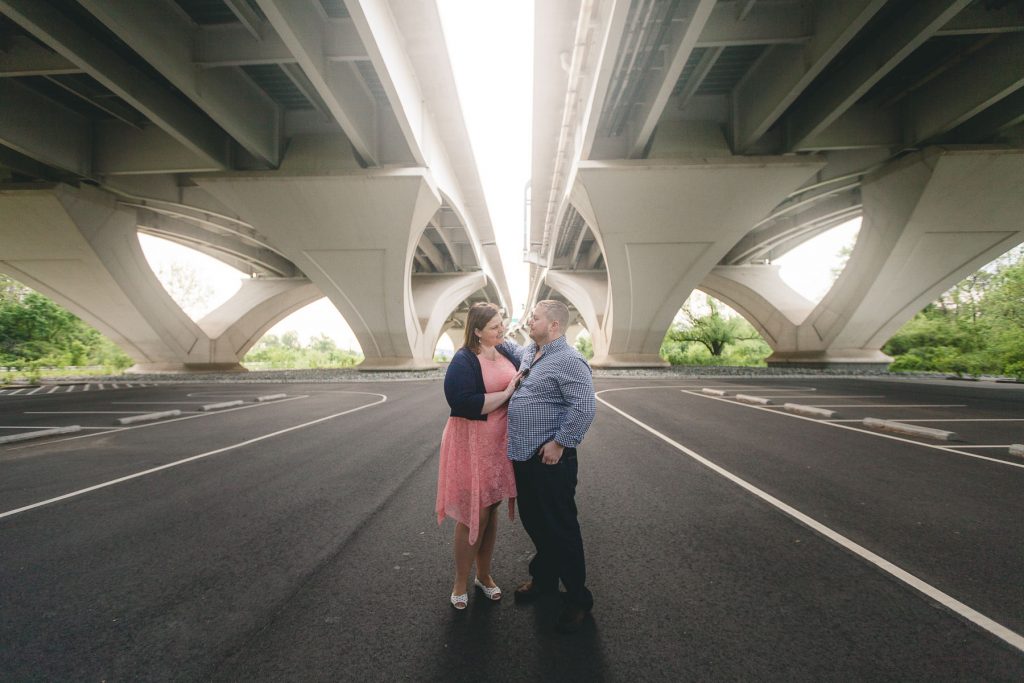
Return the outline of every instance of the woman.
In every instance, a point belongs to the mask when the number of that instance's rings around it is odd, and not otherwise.
[[[476,560],[476,577],[473,584],[491,600],[500,600],[501,592],[490,574],[497,527],[497,509],[503,499],[509,499],[509,516],[514,517],[515,481],[512,466],[507,457],[507,403],[515,388],[522,348],[504,338],[505,329],[499,309],[491,303],[476,303],[468,313],[463,346],[454,355],[445,376],[444,390],[451,412],[442,437],[436,506],[439,525],[446,515],[456,520],[454,551],[456,573],[450,600],[453,607],[460,610],[467,607],[469,571]]]

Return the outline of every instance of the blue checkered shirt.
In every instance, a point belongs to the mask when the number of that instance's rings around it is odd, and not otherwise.
[[[563,335],[543,346],[542,356],[533,364],[538,351],[536,343],[532,342],[524,348],[520,370],[529,368],[529,373],[510,399],[508,406],[508,458],[514,461],[528,461],[544,443],[553,440],[566,447],[575,447],[581,442],[595,415],[596,405],[591,369],[580,353],[568,345]]]

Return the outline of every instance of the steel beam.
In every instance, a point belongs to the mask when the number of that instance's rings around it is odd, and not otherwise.
[[[255,36],[243,26],[230,24],[199,27],[195,32],[193,56],[194,63],[203,68],[267,64],[293,64],[298,61],[282,37],[265,21]],[[332,19],[321,23],[323,57],[326,62],[365,61],[369,59],[351,19]]]
[[[853,0],[841,3],[822,3],[816,16],[813,37],[805,46],[775,45],[755,65],[733,91],[732,147],[735,153],[742,153],[750,149],[782,115],[807,87],[885,4],[885,0]]]
[[[929,0],[913,4],[899,21],[888,24],[877,37],[867,43],[863,51],[847,61],[826,80],[805,100],[786,116],[785,123],[788,142],[787,149],[800,148],[804,142],[825,130],[856,103],[879,81],[969,4],[972,0]]]
[[[643,88],[640,98],[640,109],[634,115],[636,124],[633,129],[635,133],[629,144],[629,157],[634,158],[640,157],[647,145],[669,98],[711,13],[716,0],[700,0],[689,20],[683,28],[672,27],[673,38],[668,51],[665,68],[657,74],[652,74]]]
[[[59,105],[21,84],[9,79],[0,79],[0,143],[37,161],[83,176],[92,176],[92,152],[93,140],[90,122],[83,117]]]
[[[608,92],[615,67],[616,59],[622,39],[630,2],[622,0],[616,2],[599,5],[598,11],[609,9],[607,16],[599,14],[596,20],[603,33],[597,33],[600,41],[595,68],[596,74],[592,80],[590,92],[585,95],[583,100],[584,108],[579,122],[583,132],[579,157],[584,160],[592,158],[592,153],[602,117],[602,111]]]
[[[810,41],[813,35],[806,6],[801,4],[761,4],[753,7],[745,14],[736,12],[735,6],[729,3],[718,3],[713,9],[695,46],[703,48],[755,45],[789,44],[802,45]]]
[[[347,0],[346,7],[356,27],[391,106],[396,121],[415,165],[428,166],[424,135],[428,114],[424,108],[424,98],[402,34],[397,25],[386,0]]]
[[[141,4],[135,0],[78,0],[102,23],[156,69],[219,125],[253,156],[275,167],[280,163],[282,111],[258,86],[234,69],[197,70],[193,67],[191,47],[195,32],[194,25],[168,0],[149,0]]]
[[[1017,32],[1024,31],[1024,16],[1020,11],[1019,5],[1012,3],[1004,3],[1004,7],[996,8],[983,6],[990,3],[972,3],[948,23],[939,30],[936,35],[944,36],[953,35],[972,35],[996,33]]]
[[[351,64],[331,62],[326,59],[323,27],[326,22],[321,10],[310,1],[299,2],[292,0],[258,0],[258,4],[326,105],[364,162],[370,165],[379,164],[378,141],[378,109],[375,99]]]
[[[990,45],[973,55],[972,59],[956,66],[908,96],[904,104],[906,127],[904,135],[907,144],[917,144],[943,134],[961,124],[1024,87],[1024,33],[1013,33],[1000,37]]]
[[[8,37],[8,42],[4,50],[0,50],[0,77],[42,76],[81,73],[82,69],[77,65],[53,51],[46,48],[26,36],[17,35]]]
[[[0,0],[0,11],[34,36],[97,80],[212,166],[221,169],[228,167],[229,153],[229,139],[220,128],[201,113],[147,76],[98,41],[84,29],[43,0]]]

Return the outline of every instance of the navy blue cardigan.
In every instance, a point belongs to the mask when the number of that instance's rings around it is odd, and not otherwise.
[[[444,384],[445,397],[451,409],[450,416],[482,421],[487,419],[487,415],[481,413],[484,401],[485,391],[481,367],[477,355],[464,346],[456,352],[446,372]],[[495,347],[499,352],[511,361],[518,371],[523,349],[513,342],[507,341]]]

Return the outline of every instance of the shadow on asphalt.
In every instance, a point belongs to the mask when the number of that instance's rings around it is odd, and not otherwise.
[[[514,605],[510,596],[504,605],[481,600],[471,600],[469,607],[459,614],[453,611],[445,635],[445,653],[437,661],[435,675],[426,677],[432,680],[443,678],[450,680],[576,680],[605,681],[604,659],[599,636],[598,617],[591,617],[576,634],[561,634],[554,632],[553,627],[561,610],[561,599],[552,596],[530,605]],[[509,632],[508,628],[521,618],[509,623],[508,609],[533,611],[528,633]]]

